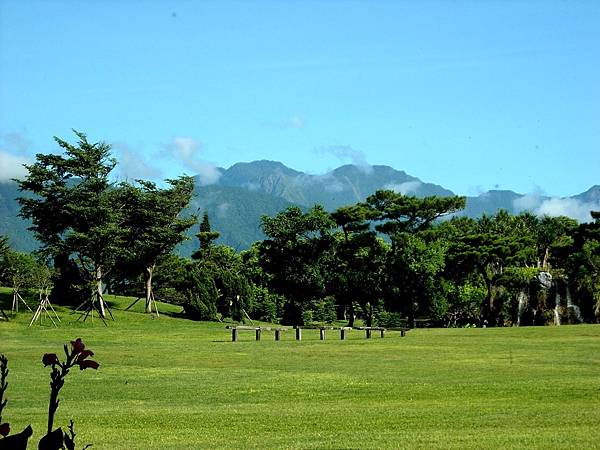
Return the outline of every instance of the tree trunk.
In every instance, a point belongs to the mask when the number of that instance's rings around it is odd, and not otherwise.
[[[369,303],[371,302],[367,303],[367,310],[366,325],[367,327],[371,327],[373,322],[373,307],[371,303]]]
[[[545,270],[546,270],[548,266],[549,256],[549,247],[546,247],[545,250],[543,259],[542,264],[542,269]]]
[[[100,317],[103,319],[106,317],[102,288],[102,283],[103,277],[102,268],[97,266],[96,271],[96,291],[95,295],[98,302],[98,309]]]
[[[486,299],[483,306],[482,315],[483,319],[487,321],[488,327],[492,322],[492,313],[494,300],[493,299],[493,284],[491,280],[486,277],[485,281],[487,292]]]
[[[352,301],[351,301],[348,306],[348,316],[349,314],[348,321],[348,327],[354,327],[355,313],[354,309],[354,305]]]
[[[146,267],[145,272],[145,290],[146,300],[145,311],[148,313],[152,313],[152,303],[153,299],[152,282],[153,272],[155,265],[150,266]]]
[[[407,313],[407,324],[409,328],[415,328],[415,310],[414,305],[412,299],[409,304],[408,310]]]

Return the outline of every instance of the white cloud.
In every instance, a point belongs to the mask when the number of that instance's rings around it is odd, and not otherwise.
[[[411,194],[416,192],[422,184],[422,182],[414,180],[416,181],[408,181],[403,183],[397,184],[389,184],[384,186],[385,189],[389,189],[401,194],[406,195]]]
[[[288,123],[289,127],[294,128],[302,128],[305,126],[305,122],[301,117],[297,116],[293,116],[289,118]]]
[[[27,175],[27,169],[22,165],[30,163],[29,159],[24,156],[15,155],[3,150],[0,150],[0,182],[7,182],[14,178],[20,179]]]
[[[373,171],[373,167],[367,162],[365,154],[361,151],[354,148],[348,145],[338,145],[334,146],[329,146],[317,150],[318,153],[327,153],[332,155],[342,161],[346,161],[350,160],[351,163],[356,166],[365,173],[369,174]]]
[[[189,137],[175,137],[171,143],[164,145],[169,155],[175,159],[184,166],[199,176],[199,184],[204,186],[216,183],[222,174],[216,165],[207,161],[200,159],[201,143]]]
[[[160,170],[147,162],[143,156],[142,152],[132,148],[128,145],[124,143],[119,142],[112,145],[117,154],[118,163],[116,170],[120,177],[127,179],[155,179],[160,178],[162,174]]]
[[[175,137],[172,146],[174,153],[177,158],[182,160],[193,159],[200,148],[201,144],[193,139],[188,137]]]
[[[578,220],[581,222],[588,222],[592,220],[590,213],[593,210],[600,210],[600,202],[588,203],[572,198],[551,198],[543,201],[536,211],[537,215],[560,216],[567,216]]]
[[[543,202],[543,198],[537,194],[527,194],[518,198],[513,201],[513,205],[516,211],[520,212],[525,211],[535,212]]]
[[[538,194],[528,194],[514,200],[513,204],[517,212],[528,211],[540,216],[565,216],[573,218],[581,222],[587,222],[591,221],[590,211],[595,210],[600,210],[600,202],[584,202],[574,198],[558,198],[560,197],[545,198]]]
[[[299,186],[313,185],[318,184],[324,187],[325,191],[333,193],[341,192],[349,185],[345,185],[344,182],[338,179],[334,176],[333,172],[328,172],[324,174],[316,175],[303,174],[297,177],[294,181],[295,184]]]

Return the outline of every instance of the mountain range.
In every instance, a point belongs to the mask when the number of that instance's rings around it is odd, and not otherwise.
[[[216,183],[203,187],[201,178],[197,177],[194,196],[187,212],[201,216],[204,211],[208,212],[213,230],[221,232],[219,243],[229,245],[238,250],[247,248],[255,241],[264,239],[260,226],[260,216],[265,215],[272,216],[290,206],[295,205],[305,208],[321,203],[330,212],[341,206],[357,203],[379,189],[390,189],[407,195],[424,196],[450,196],[456,194],[441,186],[423,181],[404,172],[382,165],[366,166],[344,165],[323,175],[313,175],[294,170],[279,162],[263,160],[236,164],[227,169],[219,168],[220,176]],[[600,210],[600,184],[580,194],[566,198],[550,197],[539,194],[519,194],[509,190],[492,190],[473,197],[467,197],[466,209],[458,214],[473,217],[494,213],[503,209],[515,214],[525,210],[541,215],[566,215],[582,221],[590,221],[589,210]],[[8,235],[13,248],[22,251],[32,251],[38,244],[27,229],[28,223],[18,216],[19,207],[15,198],[20,195],[14,182],[0,183],[0,234]],[[189,255],[197,246],[197,239],[192,239],[183,243],[177,251],[183,255]],[[194,227],[189,236],[198,231]]]

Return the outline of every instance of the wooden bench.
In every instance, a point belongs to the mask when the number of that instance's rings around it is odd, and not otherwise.
[[[345,327],[323,326],[293,326],[296,331],[296,340],[302,340],[302,329],[319,329],[320,340],[326,340],[326,330],[340,330],[340,339],[345,341],[347,332],[348,331],[352,330],[352,327]]]
[[[238,341],[238,331],[255,331],[255,339],[260,342],[261,339],[262,331],[275,331],[275,340],[278,341],[280,340],[282,331],[287,331],[287,328],[281,327],[266,327],[244,326],[226,326],[226,329],[231,329],[232,333],[232,342]]]
[[[366,338],[371,338],[371,335],[372,331],[379,331],[380,333],[381,338],[384,338],[386,330],[387,331],[400,331],[401,337],[405,336],[406,332],[410,330],[409,328],[399,327],[386,328],[384,327],[360,327],[356,329],[363,330],[365,330],[366,334]]]
[[[401,337],[405,337],[406,333],[406,332],[410,331],[410,328],[404,327],[390,327],[392,328],[387,328],[387,330],[392,331],[399,331],[401,336]]]
[[[260,341],[261,339],[262,331],[274,331],[276,341],[280,340],[282,331],[287,331],[289,328],[281,327],[271,327],[269,326],[263,327],[236,325],[234,326],[226,326],[226,329],[231,329],[232,335],[232,342],[238,341],[238,331],[255,331],[255,340]],[[326,330],[340,330],[340,340],[345,340],[347,336],[347,332],[354,328],[350,327],[318,326],[294,326],[295,332],[295,337],[298,341],[302,340],[302,330],[319,330],[320,340],[326,340]],[[384,338],[386,331],[399,331],[401,336],[404,337],[409,328],[399,327],[386,328],[384,327],[359,327],[355,329],[366,331],[366,338],[371,338],[372,331],[379,331],[381,338]]]

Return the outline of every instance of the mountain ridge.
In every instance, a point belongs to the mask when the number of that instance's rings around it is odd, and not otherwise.
[[[185,213],[198,215],[208,211],[213,230],[221,232],[218,242],[240,250],[248,247],[255,241],[265,239],[260,227],[260,217],[265,214],[271,216],[292,205],[307,208],[319,203],[329,211],[361,201],[379,189],[391,189],[404,194],[420,197],[435,195],[442,196],[455,195],[452,191],[436,184],[423,181],[419,178],[385,165],[363,166],[343,165],[321,175],[308,174],[288,167],[278,161],[260,160],[236,163],[227,169],[219,168],[221,175],[217,182],[206,186],[201,184],[197,175],[194,196]],[[551,197],[542,195],[520,194],[510,190],[491,190],[476,196],[467,197],[466,208],[457,215],[476,217],[486,214],[493,214],[501,208],[515,214],[526,210],[539,214],[564,214],[583,220],[590,220],[589,209],[600,210],[600,185],[594,185],[582,193],[568,197]],[[21,251],[32,251],[38,246],[31,233],[27,231],[28,223],[18,217],[19,207],[15,197],[20,195],[15,182],[0,183],[0,234],[7,234],[14,248]],[[191,239],[180,245],[178,252],[183,255],[190,255],[197,245],[196,239]],[[196,233],[198,229],[192,229],[189,234],[190,239]]]

